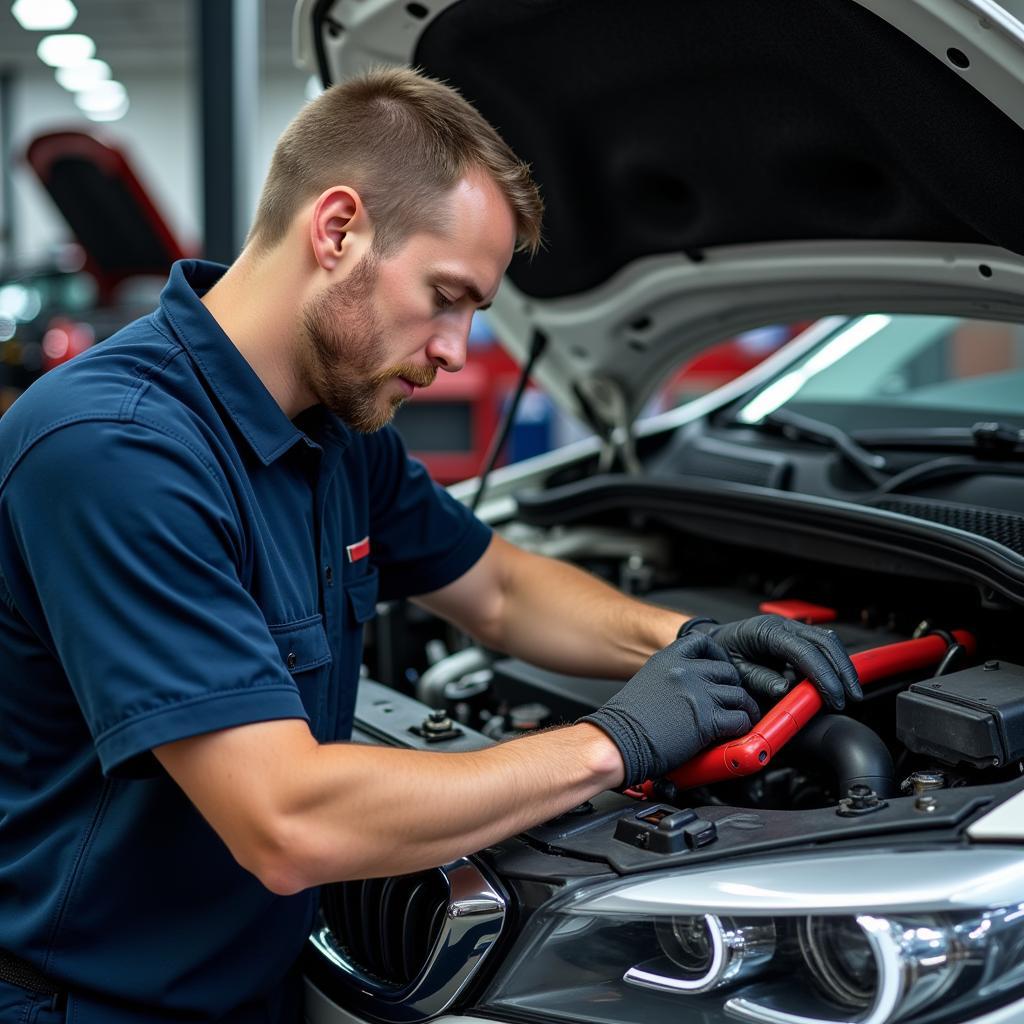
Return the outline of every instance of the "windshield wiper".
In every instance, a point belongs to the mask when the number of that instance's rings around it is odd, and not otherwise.
[[[1003,475],[1024,475],[1024,468],[1021,464],[1020,455],[1024,450],[1024,429],[993,421],[976,422],[971,428],[932,428],[934,433],[942,432],[946,450],[957,449],[967,452],[967,458],[954,456],[938,457],[909,468],[889,479],[879,490],[884,493],[895,493],[941,479],[996,473]],[[928,440],[928,430],[919,433],[919,439]]]
[[[777,428],[782,435],[792,440],[802,440],[825,445],[834,449],[854,468],[860,472],[873,486],[880,487],[888,480],[885,471],[888,467],[885,458],[864,448],[852,437],[837,426],[787,410],[777,409],[764,417],[760,424],[742,424],[746,426],[768,426]]]
[[[1006,457],[1024,451],[1024,429],[998,421],[981,421],[970,427],[937,427],[881,428],[858,430],[855,437],[858,442],[874,447],[911,448],[966,452],[981,457]]]
[[[885,428],[857,431],[856,438],[835,425],[783,409],[777,409],[755,424],[732,421],[734,426],[775,429],[787,439],[813,442],[832,448],[849,464],[858,471],[881,493],[891,493],[930,479],[971,475],[988,471],[985,460],[1000,461],[1004,464],[999,472],[1015,473],[1024,471],[1006,464],[1024,452],[1024,428],[996,421],[981,421],[970,427],[904,428]],[[917,447],[966,453],[970,458],[936,458],[896,473],[884,457],[867,449],[864,444],[898,448]]]

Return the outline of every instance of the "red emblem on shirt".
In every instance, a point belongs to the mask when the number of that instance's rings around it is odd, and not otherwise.
[[[349,562],[354,562],[367,557],[370,552],[370,541],[368,536],[357,542],[346,547],[347,555]]]

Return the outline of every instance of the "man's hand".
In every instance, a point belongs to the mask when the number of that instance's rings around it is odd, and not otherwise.
[[[625,768],[625,787],[634,786],[647,779],[659,777],[717,741],[746,733],[759,716],[757,705],[740,684],[740,677],[724,649],[705,635],[694,633],[655,653],[607,704],[579,721],[594,724],[608,735],[620,750]]]
[[[707,620],[695,620],[691,632],[684,623],[682,635],[710,635],[728,651],[746,689],[756,696],[777,700],[789,691],[791,683],[776,670],[787,663],[793,665],[817,687],[827,705],[834,710],[842,710],[847,697],[859,701],[863,696],[856,672],[841,642],[833,631],[807,625],[778,616],[767,614],[720,625]]]

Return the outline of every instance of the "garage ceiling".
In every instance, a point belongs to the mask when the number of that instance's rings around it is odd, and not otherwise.
[[[114,77],[130,72],[145,71],[187,73],[192,67],[197,36],[195,26],[197,0],[75,0],[79,15],[69,32],[80,32],[91,36],[97,44],[97,55],[112,66]],[[260,11],[261,56],[264,72],[293,70],[291,59],[291,15],[295,0],[254,0],[253,6]],[[28,32],[21,28],[10,12],[10,0],[0,0],[0,70],[36,71],[45,67],[35,54],[36,45],[46,32]]]

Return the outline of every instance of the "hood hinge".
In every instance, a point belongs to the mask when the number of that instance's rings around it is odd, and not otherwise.
[[[598,470],[606,472],[612,469],[617,460],[628,474],[640,474],[641,468],[636,452],[635,440],[625,395],[618,383],[608,378],[592,377],[578,381],[576,390],[590,422],[603,441]]]

